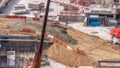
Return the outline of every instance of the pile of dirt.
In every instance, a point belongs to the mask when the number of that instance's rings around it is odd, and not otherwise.
[[[94,66],[95,64],[95,62],[88,57],[84,55],[79,55],[67,50],[67,49],[63,47],[58,45],[59,44],[53,44],[49,49],[45,51],[45,54],[50,58],[65,65],[70,66]]]

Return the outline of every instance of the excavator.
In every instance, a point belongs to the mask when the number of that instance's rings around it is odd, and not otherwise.
[[[113,44],[120,45],[120,23],[119,23],[114,27],[116,28],[113,28],[110,32],[110,33],[112,36],[112,40],[111,40]]]

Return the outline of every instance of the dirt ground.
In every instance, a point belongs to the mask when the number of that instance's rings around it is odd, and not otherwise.
[[[69,29],[68,31],[69,35],[73,37],[73,39],[77,40],[78,42],[78,44],[73,46],[75,46],[75,47],[80,49],[84,51],[85,51],[86,55],[97,61],[100,60],[115,59],[119,60],[118,59],[120,60],[120,47],[116,45],[114,45],[109,41],[104,40],[98,37],[89,35],[81,32],[79,31],[77,31],[73,29]]]
[[[20,32],[21,26],[22,28],[24,26],[23,21],[18,20],[20,19],[13,20],[15,19],[2,18],[0,18],[0,34],[17,34],[28,35],[32,35],[34,34],[24,32]],[[20,22],[21,22],[21,23],[20,24]]]
[[[84,66],[89,66],[93,65],[94,67],[95,62],[88,57],[87,57],[83,55],[79,55],[67,50],[65,50],[67,49],[63,47],[58,45],[55,43],[47,50],[46,50],[45,54],[50,58],[56,60],[56,61],[66,65],[69,66],[81,66],[79,65]],[[84,62],[84,63],[83,64],[83,62]]]
[[[49,49],[47,52],[47,55],[51,58],[57,61],[62,63],[63,64],[70,66],[82,66],[80,65],[85,66],[83,65],[87,66],[85,65],[89,66],[90,65],[95,67],[96,68],[114,68],[114,67],[98,67],[97,64],[98,61],[107,60],[120,60],[120,47],[111,43],[110,41],[107,41],[95,36],[89,35],[82,32],[78,31],[66,26],[60,25],[60,26],[65,28],[66,27],[68,35],[72,37],[72,39],[76,40],[77,42],[78,43],[73,45],[68,43],[71,46],[75,48],[79,48],[81,50],[85,51],[85,55],[77,55],[73,53],[68,51],[61,47],[57,45],[54,45],[50,48]],[[116,66],[115,68],[118,68]]]
[[[64,48],[56,44],[52,45],[51,47],[47,49],[45,53],[52,59],[53,59],[63,64],[70,66],[78,66],[83,65],[81,66],[87,65],[87,66],[91,65],[95,67],[96,68],[99,68],[94,66],[96,66],[97,61],[104,60],[120,60],[120,47],[112,44],[110,41],[108,41],[101,39],[98,37],[89,35],[79,31],[73,29],[69,27],[58,24],[54,25],[48,24],[47,27],[47,33],[50,34],[51,34],[57,37],[66,43],[70,45],[69,46],[76,48],[80,48],[78,49],[85,51],[85,55],[79,55],[72,52],[68,51]],[[38,30],[40,32],[42,27],[42,23],[36,22],[30,22],[24,23],[24,21],[22,21],[18,20],[18,21],[9,19],[5,20],[7,19],[0,19],[0,35],[1,33],[4,34],[9,34],[7,33],[14,34],[30,34],[28,33],[23,33],[19,31],[22,28],[28,27],[34,29],[34,30]],[[106,66],[105,68],[107,68]],[[24,26],[25,25],[27,26]]]

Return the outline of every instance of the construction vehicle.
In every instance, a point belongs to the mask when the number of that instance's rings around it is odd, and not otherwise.
[[[115,28],[112,29],[110,33],[112,36],[112,40],[111,40],[113,44],[115,44],[119,45],[120,43],[120,25],[118,23],[115,27]]]

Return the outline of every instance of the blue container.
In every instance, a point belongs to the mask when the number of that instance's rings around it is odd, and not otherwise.
[[[100,25],[99,21],[99,18],[93,18],[89,17],[88,20],[88,24],[92,26],[99,26]]]
[[[91,22],[91,26],[99,26],[99,22]]]

